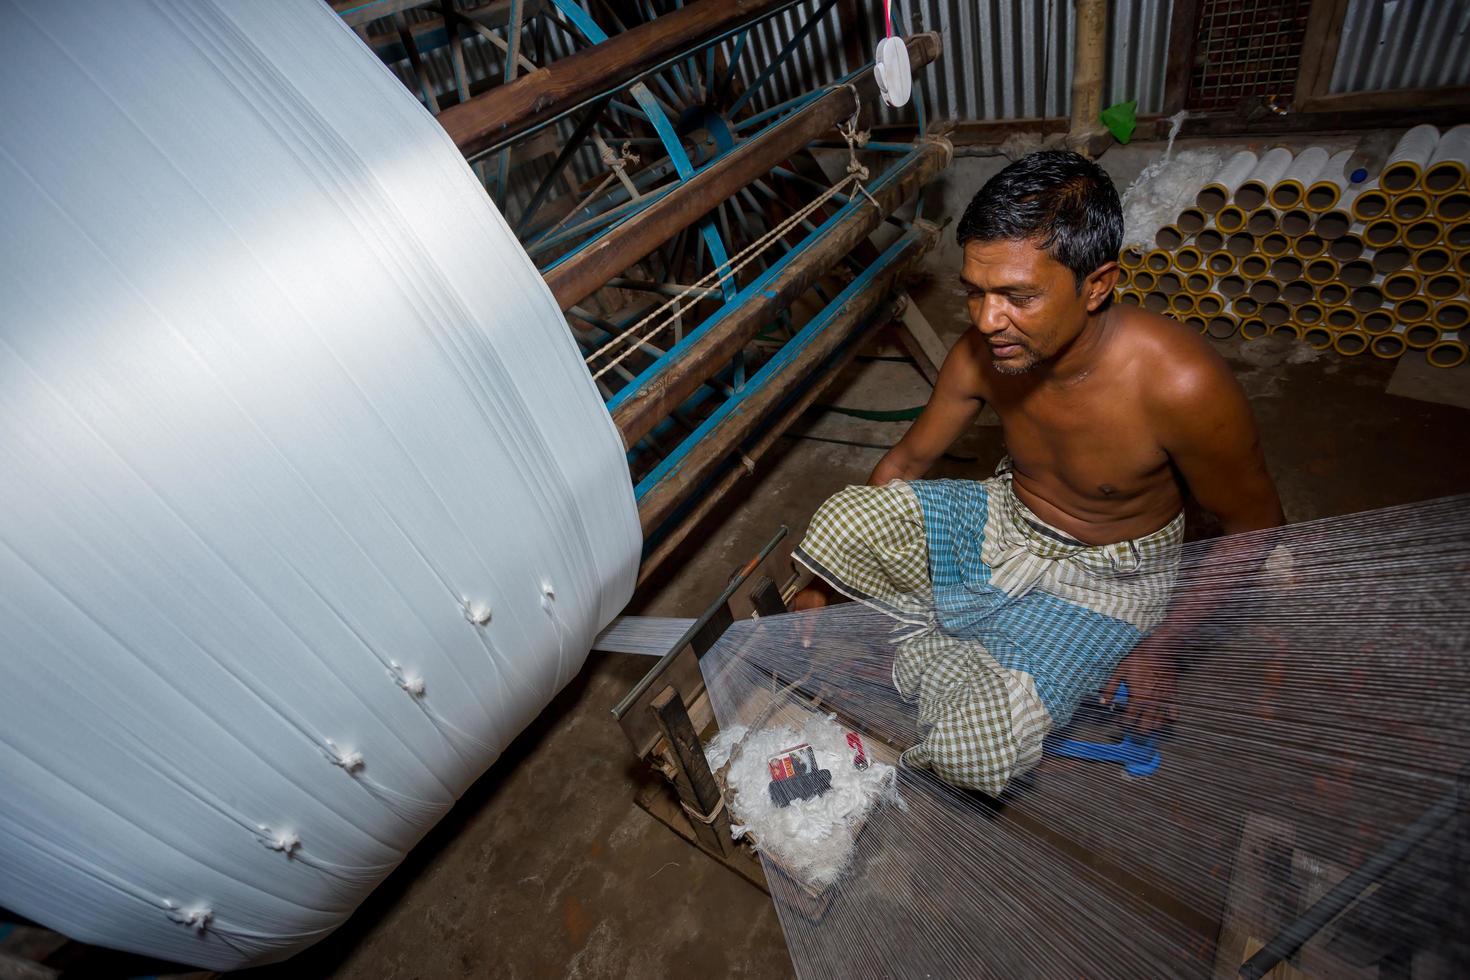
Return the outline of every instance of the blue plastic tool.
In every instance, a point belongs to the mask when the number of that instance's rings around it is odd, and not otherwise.
[[[1120,742],[1092,742],[1075,739],[1048,738],[1044,744],[1044,751],[1052,755],[1121,764],[1128,775],[1138,777],[1150,775],[1160,767],[1162,758],[1157,746],[1157,736],[1153,734],[1138,739],[1126,734]],[[1127,704],[1127,685],[1120,682],[1114,700],[1114,707]]]

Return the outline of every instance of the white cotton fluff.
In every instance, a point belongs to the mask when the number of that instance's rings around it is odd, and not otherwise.
[[[1154,247],[1154,236],[1159,228],[1176,220],[1181,210],[1192,205],[1199,190],[1218,170],[1222,159],[1219,153],[1205,150],[1187,150],[1174,155],[1167,155],[1148,167],[1129,185],[1122,198],[1124,221],[1124,246],[1135,246],[1146,250]]]
[[[713,770],[723,766],[736,745],[745,739],[726,776],[727,796],[734,836],[752,835],[758,849],[777,860],[785,870],[813,888],[823,888],[838,880],[851,861],[861,823],[882,798],[897,800],[894,785],[895,767],[874,760],[870,750],[867,770],[854,768],[846,731],[831,715],[812,714],[800,729],[787,725],[749,734],[743,725],[721,730],[706,747],[706,756]],[[812,746],[819,767],[832,771],[831,789],[820,796],[778,807],[769,796],[768,759],[804,742]]]
[[[1219,153],[1206,150],[1184,151],[1175,156],[1173,152],[1174,143],[1187,113],[1182,111],[1170,118],[1171,125],[1164,155],[1158,160],[1144,168],[1122,195],[1121,201],[1125,225],[1123,247],[1133,246],[1146,250],[1154,247],[1154,237],[1159,228],[1176,220],[1181,210],[1192,205],[1199,190],[1219,169],[1222,159]]]

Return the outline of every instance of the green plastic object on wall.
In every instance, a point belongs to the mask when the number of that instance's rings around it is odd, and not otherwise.
[[[1137,118],[1136,114],[1137,106],[1136,99],[1106,107],[1100,114],[1100,120],[1120,144],[1128,144],[1136,127]]]

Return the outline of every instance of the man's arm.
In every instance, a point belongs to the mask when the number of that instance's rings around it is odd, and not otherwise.
[[[1148,731],[1176,716],[1174,675],[1177,652],[1187,644],[1187,634],[1216,610],[1222,595],[1232,590],[1232,580],[1256,574],[1271,548],[1270,536],[1246,534],[1285,524],[1277,490],[1267,469],[1250,406],[1224,361],[1200,343],[1202,357],[1191,360],[1188,367],[1162,380],[1151,405],[1162,445],[1196,501],[1219,519],[1227,536],[1209,542],[1199,561],[1190,563],[1190,569],[1209,569],[1205,576],[1185,574],[1176,588],[1167,619],[1121,663],[1106,691],[1110,698],[1120,680],[1129,684],[1128,719]]]
[[[877,464],[868,480],[869,485],[880,486],[894,479],[913,480],[921,478],[948,448],[961,436],[984,406],[978,383],[980,375],[971,334],[967,332],[951,349],[944,362],[930,397],[919,418]]]

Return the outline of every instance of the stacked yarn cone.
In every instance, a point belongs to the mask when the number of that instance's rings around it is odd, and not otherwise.
[[[1412,349],[1424,350],[1429,364],[1447,369],[1465,362],[1470,334],[1470,179],[1470,124],[1443,133],[1426,124],[1406,132],[1373,180],[1352,182],[1352,149],[1333,154],[1316,146],[1294,156],[1288,149],[1237,153],[1199,190],[1195,204],[1157,232],[1154,250],[1124,249],[1119,299],[1169,316],[1222,340],[1238,333],[1249,339],[1285,332],[1319,349],[1393,359]]]

